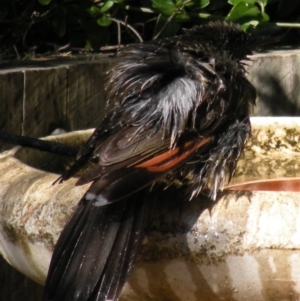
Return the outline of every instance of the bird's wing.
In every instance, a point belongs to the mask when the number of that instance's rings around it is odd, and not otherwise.
[[[170,150],[168,149],[151,156],[146,156],[142,161],[140,157],[127,159],[130,165],[122,168],[117,168],[113,165],[107,167],[114,169],[100,177],[96,166],[94,170],[89,171],[85,177],[84,175],[84,183],[91,178],[97,177],[86,193],[85,197],[89,200],[93,200],[97,206],[103,205],[120,200],[138,191],[156,181],[168,173],[168,172],[176,170],[186,163],[196,152],[201,154],[201,150],[206,149],[208,145],[212,142],[213,138],[209,136],[196,141],[189,141]],[[124,165],[124,161],[118,164]],[[79,179],[80,185],[82,183]]]

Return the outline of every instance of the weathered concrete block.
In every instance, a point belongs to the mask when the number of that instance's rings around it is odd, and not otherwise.
[[[4,130],[8,132],[12,132],[16,134],[21,135],[22,134],[23,112],[23,102],[24,80],[24,73],[21,71],[15,72],[0,73],[0,130]],[[2,148],[7,148],[10,146],[2,144]]]
[[[69,128],[73,130],[84,129],[91,127],[96,127],[100,122],[103,116],[106,100],[105,102],[104,83],[104,73],[108,65],[107,61],[100,61],[69,66],[68,71],[68,91],[67,114],[68,129]]]
[[[260,53],[252,56],[252,61],[247,69],[249,73],[248,77],[257,90],[257,104],[254,110],[254,116],[300,116],[300,50],[282,50],[265,53]]]
[[[46,133],[50,133],[57,128],[66,128],[67,101],[68,89],[67,67],[63,66],[60,66],[55,68],[29,69],[24,72],[24,102],[23,106],[24,110],[23,129],[22,134],[33,137],[39,137]]]

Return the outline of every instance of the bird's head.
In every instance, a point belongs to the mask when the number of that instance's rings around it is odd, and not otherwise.
[[[270,38],[260,36],[245,32],[237,25],[230,22],[224,22],[219,21],[215,22],[211,22],[207,24],[203,25],[196,26],[191,29],[185,30],[184,38],[193,40],[196,44],[201,45],[200,52],[204,45],[208,51],[214,54],[224,53],[228,55],[231,59],[238,60],[244,60],[247,56],[252,54],[252,51],[265,44],[270,44]]]

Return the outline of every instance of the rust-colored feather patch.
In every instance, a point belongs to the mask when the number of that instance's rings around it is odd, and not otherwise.
[[[211,141],[212,137],[207,137],[197,142],[192,142],[190,141],[185,143],[184,145],[165,152],[138,165],[135,167],[142,168],[146,168],[150,172],[165,172],[179,164],[186,159],[198,149]]]

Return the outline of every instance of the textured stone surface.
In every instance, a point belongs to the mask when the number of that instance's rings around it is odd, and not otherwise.
[[[23,116],[24,114],[23,123],[23,129],[22,134],[26,136],[36,137],[40,137],[46,133],[50,133],[58,128],[66,128],[67,103],[68,87],[68,71],[67,67],[61,66],[62,67],[48,69],[24,70],[24,91]]]
[[[23,102],[24,80],[24,76],[23,72],[8,72],[10,73],[0,74],[0,130],[14,133],[18,135],[22,135],[23,115]],[[0,146],[0,150],[7,149],[12,146],[1,143]]]
[[[236,182],[274,178],[299,177],[300,175],[300,129],[299,118],[283,117],[271,118],[273,117],[254,117],[251,119],[252,127],[252,135],[247,144],[239,162],[232,182]]]
[[[249,73],[249,79],[256,88],[257,90],[257,105],[254,110],[254,115],[259,116],[300,116],[300,71],[298,67],[300,63],[300,50],[278,50],[265,53],[256,54],[252,56],[252,61],[247,69]]]

